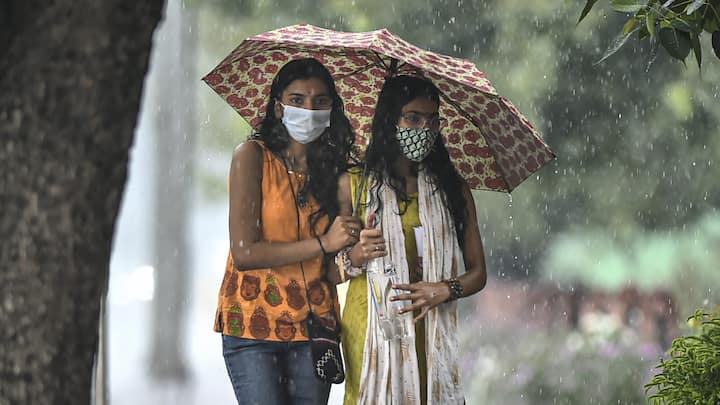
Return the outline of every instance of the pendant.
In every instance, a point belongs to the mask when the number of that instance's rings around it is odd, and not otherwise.
[[[304,208],[308,203],[307,196],[307,192],[303,188],[299,193],[296,199],[296,203],[299,208]]]

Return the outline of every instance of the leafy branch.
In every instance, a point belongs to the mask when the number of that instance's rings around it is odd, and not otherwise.
[[[670,56],[684,62],[688,55],[693,52],[699,68],[702,64],[702,50],[700,39],[708,34],[711,38],[712,47],[716,56],[720,59],[720,0],[667,0],[663,2],[659,0],[611,0],[609,6],[615,11],[631,15],[616,38],[612,42],[598,63],[603,61],[618,51],[632,35],[636,34],[639,41],[648,40],[651,44],[651,53],[648,63],[648,69],[657,55],[658,46],[662,46]],[[579,18],[578,24],[588,15],[598,0],[587,0]]]
[[[645,387],[646,393],[653,392],[648,398],[653,405],[664,404],[691,404],[714,405],[720,403],[720,312],[708,313],[699,310],[687,321],[695,331],[695,335],[682,337],[674,340],[669,351],[670,356],[669,360],[662,360],[658,366],[662,371],[656,375],[652,379]]]

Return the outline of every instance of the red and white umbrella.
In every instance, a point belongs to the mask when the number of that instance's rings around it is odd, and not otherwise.
[[[508,99],[500,96],[484,74],[470,61],[427,51],[412,45],[385,29],[367,32],[353,33],[330,30],[306,24],[278,29],[251,37],[244,41],[202,79],[224,99],[253,127],[261,122],[273,78],[282,66],[291,60],[312,57],[323,63],[335,79],[337,89],[345,104],[345,110],[357,134],[356,144],[366,146],[371,133],[371,123],[378,95],[387,75],[407,74],[424,77],[432,81],[441,92],[440,115],[449,121],[443,132],[445,144],[456,168],[472,188],[509,192],[545,164],[556,156],[529,122]]]

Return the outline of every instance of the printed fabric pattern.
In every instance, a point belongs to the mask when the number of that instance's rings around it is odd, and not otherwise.
[[[309,299],[314,311],[318,316],[331,322],[331,310],[339,313],[337,294],[329,292],[331,287],[325,279],[320,256],[307,260],[303,264],[307,286],[307,291],[299,263],[269,268],[239,271],[235,268],[232,256],[229,252],[222,284],[219,293],[214,330],[224,334],[242,338],[273,341],[308,341],[308,335],[304,322],[308,315],[309,307],[307,301]],[[294,190],[300,190],[304,180],[301,174],[295,173],[289,174],[280,160],[260,142],[254,141],[263,148],[262,208],[261,213],[261,233],[265,240],[275,242],[297,242],[297,221],[295,203],[289,181],[293,181]],[[310,197],[308,203],[299,208],[300,216],[300,239],[314,238],[310,228],[310,214],[317,209],[317,202]],[[318,233],[324,231],[329,222],[326,216],[317,222]]]

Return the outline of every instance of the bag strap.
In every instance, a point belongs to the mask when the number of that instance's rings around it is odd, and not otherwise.
[[[296,220],[297,240],[300,241],[301,240],[300,233],[300,213],[298,205],[297,196],[289,173],[286,173],[288,178],[290,189],[293,197],[296,213]],[[314,312],[312,306],[309,295],[309,289],[307,281],[304,270],[303,262],[299,261],[300,266],[304,284],[305,286],[306,298],[309,309],[310,312]],[[335,294],[332,288],[328,285],[328,290],[333,300],[335,298]],[[326,265],[325,264],[325,258],[323,255],[322,262],[322,266]]]
[[[296,224],[297,240],[300,241],[301,240],[300,233],[300,213],[298,205],[297,196],[291,178],[290,173],[286,171],[287,177],[292,195],[296,213]],[[299,261],[300,266],[304,284],[305,286],[306,298],[310,313],[313,312],[312,306],[310,301],[308,284],[306,278],[304,270],[303,262]],[[324,257],[323,260],[324,263]]]

